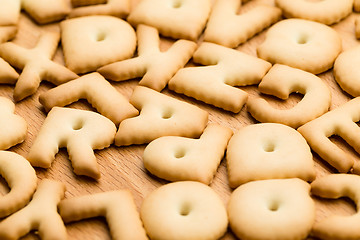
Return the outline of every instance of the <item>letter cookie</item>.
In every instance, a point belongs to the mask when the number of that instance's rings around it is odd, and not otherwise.
[[[241,5],[241,0],[217,0],[210,15],[205,32],[204,39],[206,41],[211,42],[232,48],[236,47],[245,42],[256,34],[260,32],[274,23],[281,17],[281,10],[275,7],[263,5],[257,6],[247,12],[240,14],[236,14]]]
[[[195,0],[197,1],[190,0],[143,0],[131,11],[127,20],[133,25],[144,24],[157,28],[161,35],[174,38],[182,38],[192,40],[197,40],[205,26],[211,10],[211,0]]]
[[[6,151],[0,151],[0,172],[1,176],[5,179],[7,183],[10,188],[10,192],[8,194],[0,196],[0,218],[6,217],[11,214],[25,206],[30,200],[36,188],[37,184],[37,178],[36,173],[34,169],[26,159],[19,155],[15,153]]]
[[[360,12],[360,0],[354,0],[353,10],[356,12]]]
[[[66,82],[79,76],[60,64],[51,61],[52,56],[55,54],[60,38],[60,34],[56,32],[45,32],[40,37],[36,46],[32,49],[27,49],[19,46],[11,42],[7,42],[0,45],[0,55],[13,66],[23,70],[17,81],[14,91],[14,100],[19,101],[35,93],[42,80],[46,80],[51,82],[56,85]]]
[[[65,190],[65,186],[63,183],[52,180],[46,179],[40,182],[36,191],[30,203],[24,208],[0,222],[0,239],[18,239],[33,230],[38,230],[40,238],[43,240],[62,240],[67,239],[66,229],[62,220],[57,211],[57,206],[62,198],[64,197]]]
[[[4,97],[0,97],[0,114],[1,112],[0,119],[0,150],[4,150],[8,149],[13,146],[24,141],[26,137],[27,131],[27,123],[23,118],[19,116],[14,114],[15,108],[15,104],[10,100]]]
[[[108,0],[71,0],[71,3],[74,8],[76,7],[92,5],[100,4],[104,4],[108,2]]]
[[[301,69],[316,74],[321,73],[331,68],[336,58],[342,50],[342,43],[340,37],[334,29],[323,24],[307,20],[299,19],[286,19],[288,20],[283,20],[273,25],[266,34],[266,39],[257,49],[258,56],[272,63],[278,63]]]
[[[106,192],[82,196],[74,198],[62,200],[59,205],[60,214],[65,223],[101,216],[105,217],[109,226],[111,235],[113,240],[130,239],[147,239],[145,231],[143,227],[132,196],[130,192],[125,190],[120,190],[118,191]]]
[[[213,240],[218,239],[226,232],[228,221],[226,210],[221,200],[218,196],[211,188],[204,184],[197,182],[185,181],[183,182],[171,183],[160,187],[148,195],[144,200],[141,207],[141,217],[145,228],[150,239],[170,239],[174,240],[187,239],[204,239]]]
[[[360,127],[356,124],[360,119],[360,96],[351,100],[339,107],[301,126],[298,130],[305,138],[313,150],[323,159],[338,170],[339,172],[346,173],[353,167],[355,172],[360,173],[360,162],[355,162],[350,155],[346,153],[334,144],[329,138],[334,135],[336,135],[342,138],[360,154],[360,141],[359,137],[360,133]]]
[[[70,4],[68,0],[51,0],[51,2],[49,5],[49,0],[21,0],[22,6],[22,7],[37,23],[41,24],[45,24],[61,20],[67,16],[71,10]]]
[[[130,24],[119,18],[111,16],[87,16],[78,18],[70,19],[64,21],[60,23],[61,28],[62,40],[65,62],[66,66],[71,70],[77,73],[84,73],[93,71],[102,66],[117,61],[126,59],[132,56],[136,47],[136,34]]]
[[[119,92],[105,79],[98,73],[91,73],[51,89],[40,95],[39,99],[46,111],[48,111],[55,106],[62,107],[84,98],[103,115],[113,121],[117,126],[124,119],[138,115],[137,109],[133,107],[123,95]]]
[[[360,39],[360,19],[358,18],[356,18],[355,21],[355,34],[357,39]],[[359,2],[360,4],[360,1]]]
[[[342,89],[346,92],[355,97],[360,96],[360,84],[359,80],[360,74],[360,69],[358,68],[358,64],[360,61],[360,47],[359,46],[343,52],[339,55],[335,62],[333,71],[335,79]]]
[[[331,174],[315,180],[311,185],[312,194],[324,198],[337,199],[341,197],[349,197],[355,204],[357,210],[360,205],[360,176],[349,174]],[[360,239],[360,213],[358,209],[356,214],[349,216],[331,216],[321,221],[315,223],[311,234],[322,239],[337,240]]]
[[[352,12],[354,0],[340,0],[342,1],[334,0],[308,1],[307,0],[275,0],[276,5],[281,8],[285,17],[290,18],[300,18],[318,22],[329,25],[336,23],[347,16]]]
[[[232,135],[232,131],[228,128],[215,124],[209,124],[200,138],[201,139],[193,139],[171,136],[167,136],[156,139],[149,144],[144,150],[143,159],[145,167],[149,171],[156,176],[171,181],[182,181],[187,180],[198,181],[206,184],[210,184],[220,163],[224,156],[228,141]]]
[[[0,44],[10,40],[14,38],[17,32],[17,27],[15,26],[0,26]]]
[[[269,240],[288,239],[304,239],[308,236],[315,221],[315,204],[309,194],[311,185],[299,179],[294,178],[292,179],[284,179],[266,180],[250,182],[240,186],[231,195],[228,206],[228,212],[231,229],[239,239],[248,240],[261,240],[265,239]]]
[[[194,138],[199,136],[203,131],[208,121],[208,113],[205,111],[195,106],[160,93],[145,87],[139,86],[135,88],[129,102],[134,105],[140,112],[139,116],[127,119],[121,122],[117,133],[115,137],[115,145],[120,146],[135,144],[142,144],[150,142],[155,139],[164,136],[178,136]]]
[[[14,26],[18,24],[20,14],[21,4],[21,0],[2,0],[1,2],[0,15],[0,26]]]
[[[54,107],[48,114],[30,150],[27,158],[33,166],[45,168],[49,168],[52,162],[55,158],[55,155],[61,147],[66,147],[74,169],[74,172],[78,175],[85,175],[97,179],[100,177],[99,168],[97,164],[93,149],[102,149],[108,147],[113,142],[116,131],[115,124],[100,114],[94,112],[76,109]]]
[[[227,150],[227,164],[230,187],[234,188],[244,183],[251,181],[278,178],[300,178],[306,181],[311,181],[315,179],[315,169],[312,155],[310,149],[305,140],[297,131],[285,125],[274,123],[265,123],[263,124],[257,124],[249,125],[240,129],[230,140]]]
[[[155,90],[160,91],[166,86],[168,82],[175,74],[179,69],[185,66],[192,56],[196,48],[196,43],[186,40],[178,40],[165,52],[160,52],[160,40],[158,32],[155,28],[140,24],[137,26],[138,46],[138,56],[131,59],[113,63],[100,68],[98,70],[105,78],[116,81],[120,81],[138,77],[142,77],[142,78],[139,84],[151,88]]]
[[[109,15],[117,17],[122,18],[126,17],[129,14],[130,10],[130,4],[129,0],[109,0],[104,4],[92,6],[85,6],[73,9],[69,14],[69,18],[70,18],[93,15]]]
[[[233,86],[244,86],[256,84],[260,82],[262,78],[271,67],[271,64],[255,57],[248,55],[236,50],[227,48],[213,43],[202,43],[193,56],[193,61],[205,65],[210,65],[212,66],[192,67],[180,69],[169,82],[169,89],[173,90],[178,93],[182,93],[186,95],[223,109],[237,113],[241,110],[248,97],[246,92]]]
[[[259,89],[261,93],[275,96],[281,99],[286,100],[292,92],[300,93],[304,95],[301,101],[291,109],[281,109],[273,108],[265,99],[254,97],[248,99],[247,104],[247,109],[255,119],[261,122],[272,122],[281,123],[296,128],[311,120],[312,120],[328,111],[331,103],[331,93],[327,85],[320,78],[313,74],[301,70],[278,64],[275,64],[265,76],[259,84]]]

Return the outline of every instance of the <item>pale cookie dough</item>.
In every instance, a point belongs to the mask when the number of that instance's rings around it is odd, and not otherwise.
[[[335,79],[342,89],[346,92],[355,97],[360,96],[360,70],[358,66],[360,62],[360,45],[349,50],[342,52],[338,57],[335,62],[333,71]]]
[[[255,181],[242,185],[233,192],[229,201],[228,208],[228,212],[231,229],[241,240],[276,240],[280,239],[285,240],[299,240],[304,239],[308,236],[315,221],[315,204],[309,194],[310,190],[310,184],[298,179],[295,178],[291,179],[283,179]]]
[[[304,95],[302,99],[293,107],[289,109],[273,108],[265,99],[257,97],[250,97],[247,102],[247,111],[257,120],[261,122],[272,122],[281,123],[296,128],[320,116],[329,110],[331,102],[331,93],[329,88],[323,80],[315,75],[296,68],[289,67],[285,65],[275,64],[263,78],[259,85],[259,91],[264,94],[275,96],[283,100],[288,99],[290,94],[294,92],[299,93]]]
[[[39,38],[35,47],[31,49],[22,47],[12,42],[7,42],[0,45],[0,56],[3,58],[13,66],[19,69],[23,69],[16,83],[14,91],[14,100],[19,101],[35,93],[37,90],[42,80],[46,80],[56,85],[63,83],[78,77],[75,73],[71,71],[62,65],[56,63],[51,60],[57,49],[60,38],[60,34],[57,32],[43,32]]]
[[[18,24],[20,14],[21,6],[21,0],[1,0],[0,15],[0,27],[3,26],[14,26]]]
[[[63,183],[53,180],[45,179],[40,182],[34,195],[31,201],[27,206],[0,222],[0,239],[9,240],[18,239],[23,236],[24,236],[32,230],[37,230],[39,235],[42,240],[62,240],[67,239],[67,235],[65,226],[60,216],[57,211],[57,206],[62,198],[64,197],[65,191],[65,186]]]
[[[310,20],[319,22],[325,24],[330,25],[336,23],[340,21],[351,13],[353,8],[353,4],[354,0],[323,0],[319,1],[299,0],[275,0],[276,5],[281,8],[285,17],[290,18],[298,18]]]
[[[108,0],[107,2],[103,4],[99,4],[92,6],[85,6],[73,9],[69,14],[68,17],[71,18],[84,16],[95,15],[109,15],[121,18],[126,18],[130,11],[130,0]]]
[[[356,213],[350,216],[338,216],[334,215],[317,222],[313,225],[312,235],[321,239],[334,240],[339,240],[360,239],[360,214],[359,210],[360,202],[360,176],[349,174],[331,174],[324,177],[316,179],[311,185],[312,194],[323,198],[336,199],[343,197],[350,198],[355,204],[357,211]]]
[[[51,89],[48,91],[40,95],[39,100],[44,107],[46,111],[48,111],[55,106],[62,107],[84,98],[103,115],[113,121],[117,126],[124,119],[138,115],[138,110],[130,104],[128,100],[119,92],[105,79],[98,73],[91,73]]]
[[[241,14],[237,14],[242,2],[239,0],[217,0],[214,5],[205,30],[204,36],[204,40],[232,48],[237,47],[238,45],[243,43],[255,35],[279,20],[281,16],[281,10],[275,7],[266,5],[259,5],[248,11]]]
[[[26,120],[21,117],[15,114],[14,115],[15,108],[15,104],[10,100],[4,97],[0,97],[0,150],[5,150],[17,144],[22,143],[25,139],[27,134],[27,130],[28,126]]]
[[[185,181],[181,182],[171,183],[160,187],[145,197],[141,207],[141,218],[148,235],[150,239],[165,240],[169,239],[174,240],[213,240],[218,239],[227,231],[228,219],[225,207],[223,203],[219,197],[211,188],[204,184],[197,182]]]
[[[97,71],[101,73],[107,79],[115,81],[121,81],[139,77],[143,77],[138,84],[160,91],[166,86],[171,77],[188,62],[196,49],[197,44],[191,41],[182,39],[175,42],[170,48],[165,51],[160,51],[160,38],[157,30],[158,29],[141,24],[137,26],[137,32],[138,44],[137,57],[130,59],[110,64],[100,68]]]
[[[242,184],[250,181],[259,180],[281,178],[300,178],[306,181],[311,181],[315,179],[315,170],[313,158],[311,151],[304,138],[295,130],[285,125],[274,123],[266,123],[262,124],[255,124],[243,127],[231,138],[228,146],[226,155],[229,180],[230,187],[235,188]]]
[[[134,30],[129,23],[119,18],[111,16],[97,16],[88,16],[70,19],[60,22],[62,36],[61,37],[65,61],[65,65],[71,70],[77,73],[84,73],[93,71],[102,66],[114,62],[126,59],[132,56],[136,47],[136,35]]]
[[[323,159],[338,170],[339,172],[346,173],[350,171],[353,166],[354,171],[360,173],[360,164],[357,160],[355,163],[351,155],[345,152],[333,143],[329,138],[334,135],[341,137],[344,140],[360,154],[360,127],[356,124],[360,119],[360,97],[357,97],[323,115],[318,118],[311,121],[300,127],[298,130],[305,138],[312,149]]]
[[[4,195],[0,196],[0,218],[3,218],[15,212],[25,206],[30,200],[32,196],[35,191],[37,184],[37,178],[36,173],[34,169],[26,159],[19,155],[15,153],[6,151],[0,151],[0,174],[6,181],[10,189],[10,192]]]
[[[126,119],[121,123],[115,137],[115,144],[118,146],[124,146],[134,144],[141,144],[148,143],[159,137],[166,136],[180,136],[194,138],[199,137],[207,125],[208,119],[208,113],[196,106],[173,98],[146,87],[137,86],[130,98],[130,103],[134,105],[140,112],[138,116]]]
[[[171,181],[182,181],[187,180],[198,181],[206,184],[210,184],[222,159],[223,159],[228,142],[233,133],[230,129],[216,124],[209,124],[199,139],[194,139],[172,136],[167,136],[156,139],[149,144],[145,149],[143,155],[144,167],[156,176]]]
[[[47,116],[40,130],[29,151],[27,158],[33,166],[45,168],[49,168],[54,160],[59,148],[66,147],[74,169],[74,172],[78,175],[85,175],[96,179],[100,178],[100,172],[93,149],[102,149],[108,147],[113,143],[116,130],[115,124],[105,117],[97,113],[89,111],[76,109],[67,108],[53,107]]]
[[[117,191],[112,191],[88,195],[62,200],[59,205],[59,211],[61,216],[65,223],[67,223],[100,216],[105,217],[108,224],[111,236],[113,240],[124,240],[129,239],[140,240],[144,240],[148,239],[139,216],[137,209],[130,191],[124,190],[119,190]]]
[[[307,20],[299,19],[287,19],[277,23],[270,28],[266,34],[266,39],[257,49],[258,56],[272,63],[278,63],[301,69],[316,74],[321,73],[331,68],[336,58],[342,50],[342,44],[341,39],[335,30],[323,24]]]
[[[229,111],[236,113],[240,111],[247,100],[248,94],[244,91],[235,87],[258,84],[266,73],[271,67],[270,63],[258,58],[248,55],[237,50],[231,49],[217,44],[204,42],[200,46],[193,55],[193,62],[208,66],[191,67],[180,69],[170,81],[168,85],[169,89],[178,93],[182,93],[186,95],[223,109]]]
[[[174,38],[182,38],[192,40],[197,40],[205,26],[211,10],[211,1],[209,0],[143,0],[131,11],[127,20],[133,25],[144,24],[157,28],[161,35]]]

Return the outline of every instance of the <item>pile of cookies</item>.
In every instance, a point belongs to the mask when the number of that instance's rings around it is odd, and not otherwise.
[[[360,37],[360,0],[249,0],[52,0],[2,0],[0,4],[0,98],[0,195],[0,239],[144,239],[308,239],[312,237],[324,239],[360,239],[359,213],[354,211],[348,200],[336,200],[338,208],[353,216],[334,215],[324,199],[348,198],[359,207],[360,200],[360,139],[360,89],[358,63],[360,55],[356,37]]]

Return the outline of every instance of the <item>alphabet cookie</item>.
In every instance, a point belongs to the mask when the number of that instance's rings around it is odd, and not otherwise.
[[[14,38],[17,32],[17,27],[15,26],[0,26],[0,44],[4,42],[8,41]]]
[[[201,182],[205,184],[210,184],[222,159],[224,156],[228,141],[232,135],[232,131],[225,127],[215,124],[209,124],[199,139],[193,139],[171,136],[160,137],[151,142],[144,150],[143,159],[145,168],[158,177],[173,181],[181,181],[188,180]]]
[[[211,0],[199,0],[195,1],[189,0],[143,0],[137,4],[135,8],[131,11],[127,19],[132,25],[136,26],[139,24],[145,24],[157,28],[161,35],[174,38],[182,38],[192,40],[197,40],[205,26],[211,10]]]
[[[257,49],[258,56],[263,59],[272,63],[278,63],[301,69],[316,74],[321,73],[331,68],[336,58],[342,50],[342,43],[340,37],[334,29],[323,24],[307,20],[299,19],[286,19],[275,24],[270,28],[266,34],[266,39]]]
[[[355,203],[357,210],[360,203],[359,201],[360,197],[360,176],[349,174],[331,174],[324,177],[316,179],[311,185],[311,192],[315,195],[324,198],[337,199],[341,197],[348,197]],[[322,239],[336,240],[359,239],[360,237],[360,214],[358,210],[356,213],[350,216],[331,216],[321,221],[315,223],[311,234]]]
[[[353,0],[344,0],[340,1],[334,0],[314,1],[300,0],[294,0],[290,1],[286,0],[276,0],[275,2],[277,6],[281,8],[285,17],[290,18],[300,18],[318,22],[329,25],[336,23],[347,16],[352,12],[353,6]]]
[[[0,239],[18,239],[33,230],[37,230],[40,237],[44,240],[62,240],[67,238],[66,229],[62,220],[57,211],[57,206],[62,198],[64,197],[65,190],[65,186],[63,183],[52,180],[46,179],[40,182],[34,195],[30,203],[24,208],[0,222]]]
[[[228,212],[230,224],[232,230],[238,238],[245,240],[261,240],[266,239],[270,240],[287,239],[305,239],[309,234],[315,221],[315,206],[314,202],[310,196],[310,185],[299,179],[294,178],[292,179],[280,179],[256,181],[247,183],[237,188],[231,195],[228,206]]]
[[[360,96],[347,102],[341,106],[301,126],[298,130],[305,138],[313,150],[323,159],[342,173],[346,173],[353,167],[355,172],[360,173],[360,163],[354,161],[352,157],[338,147],[329,139],[332,135],[336,135],[342,138],[357,151],[360,152],[360,142],[358,137],[360,133],[360,127],[356,124],[360,119]]]
[[[167,96],[149,88],[138,86],[135,89],[130,99],[130,103],[134,105],[140,112],[138,116],[126,119],[120,123],[118,131],[115,137],[115,144],[118,146],[124,146],[134,144],[142,144],[150,142],[155,139],[164,136],[169,136],[198,137],[202,133],[208,121],[208,113],[205,111],[195,106]]]
[[[93,71],[102,66],[110,63],[126,59],[132,56],[136,47],[136,34],[130,24],[119,18],[111,16],[102,16],[88,16],[70,19],[63,21],[60,23],[65,64],[69,69],[77,73],[85,73]]]
[[[138,48],[138,56],[134,58],[110,64],[100,68],[98,70],[105,78],[116,81],[120,81],[138,77],[143,77],[139,83],[140,85],[148,87],[158,91],[161,91],[180,68],[184,67],[187,62],[189,61],[197,46],[194,42],[186,40],[178,40],[165,52],[160,51],[160,38],[157,29],[141,24],[137,26]]]
[[[57,48],[60,38],[60,34],[56,32],[44,32],[39,38],[36,46],[31,49],[26,49],[11,42],[7,42],[0,45],[0,55],[13,66],[19,69],[23,69],[17,81],[14,91],[14,100],[19,101],[35,93],[43,79],[51,82],[56,85],[66,82],[77,77],[77,75],[65,67],[52,61],[51,60]]]
[[[98,4],[94,6],[85,6],[76,8],[71,11],[68,16],[71,18],[84,16],[95,15],[109,15],[117,17],[122,18],[126,17],[129,14],[130,10],[130,1],[128,0],[108,0],[106,3],[102,4]]]
[[[2,26],[16,26],[18,23],[20,14],[21,4],[21,0],[2,0],[1,4],[0,13],[0,29],[1,27]]]
[[[108,2],[108,0],[71,0],[71,3],[74,8],[82,6],[87,6],[91,5],[104,4]]]
[[[0,113],[1,111],[0,120],[0,150],[5,150],[11,147],[24,141],[26,137],[27,131],[27,122],[21,117],[15,114],[14,115],[15,108],[15,104],[10,100],[4,97],[0,97]]]
[[[234,188],[242,184],[250,181],[280,178],[300,178],[306,181],[311,181],[315,179],[315,168],[311,151],[304,138],[295,130],[285,125],[274,123],[265,123],[261,124],[255,124],[246,126],[242,128],[230,139],[226,155],[229,180],[230,187]]]
[[[100,177],[99,168],[97,164],[93,149],[102,149],[108,147],[113,142],[116,131],[116,125],[105,117],[99,114],[94,112],[76,109],[53,107],[46,118],[28,154],[27,158],[33,166],[45,168],[49,168],[56,155],[60,147],[66,147],[74,169],[74,172],[78,175],[85,175],[97,179]]]
[[[221,200],[218,196],[211,188],[204,184],[197,182],[185,181],[183,182],[170,183],[160,187],[145,197],[141,207],[141,218],[148,235],[152,239],[170,239],[174,240],[187,239],[204,239],[213,240],[218,239],[225,233],[228,224],[228,220],[225,208]]]
[[[113,240],[130,239],[148,239],[147,237],[138,213],[132,196],[130,192],[126,190],[119,190],[117,191],[105,192],[62,200],[59,205],[59,211],[61,216],[65,223],[82,220],[83,219],[101,216],[105,217],[109,226],[111,235]]]
[[[137,109],[133,107],[123,95],[119,92],[105,79],[98,73],[91,73],[66,83],[52,89],[40,95],[39,100],[45,108],[46,112],[55,106],[62,107],[83,98],[87,100],[93,106],[103,115],[113,121],[117,126],[124,119],[138,115]]]
[[[360,95],[360,84],[358,80],[357,80],[360,76],[360,71],[357,67],[357,65],[360,61],[360,48],[359,46],[343,52],[338,56],[335,62],[333,71],[334,75],[336,81],[344,91],[355,97]]]
[[[272,107],[265,99],[256,97],[249,98],[247,102],[247,109],[254,118],[261,122],[274,122],[284,124],[294,128],[297,128],[305,123],[318,117],[328,111],[331,103],[331,93],[329,87],[324,83],[322,79],[313,74],[297,69],[283,65],[275,64],[263,78],[259,85],[259,89],[261,93],[275,96],[283,100],[286,100],[292,92],[300,93],[304,95],[300,102],[290,109],[281,109]]]
[[[214,5],[204,34],[204,40],[232,48],[236,47],[271,25],[280,19],[281,15],[281,9],[272,6],[262,5],[257,6],[247,12],[240,14],[236,14],[241,5],[241,1],[237,0],[217,0]]]
[[[244,91],[234,86],[245,86],[259,83],[261,79],[271,67],[271,64],[255,57],[248,55],[236,50],[227,48],[216,44],[203,42],[193,55],[193,62],[211,66],[191,67],[180,69],[169,82],[169,89],[178,93],[182,93],[186,95],[223,109],[236,113],[240,111],[248,98],[248,94]]]
[[[1,58],[0,59],[0,83],[3,84],[15,84],[18,78],[19,78],[19,74],[5,61]]]
[[[0,197],[0,217],[3,218],[15,212],[25,206],[30,200],[32,196],[35,191],[37,184],[37,178],[36,173],[34,169],[26,159],[19,155],[15,153],[6,151],[0,151],[0,170],[1,176],[5,179],[7,183],[10,188],[10,192]]]

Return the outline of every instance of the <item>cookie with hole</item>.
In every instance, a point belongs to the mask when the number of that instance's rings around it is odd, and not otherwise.
[[[351,13],[353,9],[353,0],[344,0],[340,1],[334,0],[316,1],[300,0],[294,0],[290,1],[286,0],[275,0],[276,5],[281,8],[284,16],[288,18],[298,18],[305,19],[322,23],[327,25],[331,25],[336,23],[340,21]]]
[[[310,148],[307,144],[306,140],[294,129],[282,124],[274,123],[260,123],[243,127],[238,130],[230,140],[227,149],[226,157],[229,181],[230,188],[235,188],[242,184],[252,181],[259,180],[291,178],[299,178],[305,181],[311,181],[315,179],[315,168],[312,154]]]
[[[161,35],[177,39],[186,39],[196,41],[204,29],[211,11],[211,0],[199,0],[195,1],[191,0],[144,0],[138,3],[130,13],[127,19],[133,26],[137,26],[139,24],[149,25],[158,29]]]
[[[76,73],[86,73],[97,70],[101,66],[132,57],[136,48],[136,35],[134,30],[129,23],[119,18],[112,16],[87,16],[76,18],[68,19],[60,23],[61,31],[61,39],[63,48],[65,64],[68,68]]]
[[[137,86],[134,90],[130,98],[130,103],[139,110],[140,114],[137,116],[123,120],[120,124],[115,137],[115,145],[120,146],[126,146],[134,144],[141,144],[148,143],[159,137],[166,136],[179,136],[192,138],[196,138],[200,136],[208,123],[208,112],[207,112],[196,106],[163,94],[149,88],[141,86]]]
[[[315,204],[310,195],[310,184],[296,178],[290,179],[275,179],[255,181],[244,184],[233,191],[230,198],[227,209],[231,228],[237,237],[244,240],[264,240],[262,239],[275,240],[281,239],[288,240],[298,240],[305,239],[310,233],[315,220]]]
[[[90,111],[69,108],[53,107],[46,118],[28,153],[27,158],[31,164],[36,167],[49,168],[54,160],[59,148],[66,147],[74,170],[75,174],[88,176],[95,179],[100,178],[100,174],[99,167],[96,161],[96,157],[93,151],[95,149],[103,149],[110,146],[113,142],[116,131],[116,126],[111,120],[97,113]]]
[[[260,44],[257,48],[257,53],[259,57],[274,64],[278,63],[286,65],[316,74],[322,73],[332,68],[335,60],[342,50],[342,42],[340,37],[336,31],[329,26],[313,21],[301,19],[286,19],[275,24],[267,30],[265,41]]]
[[[216,124],[210,123],[205,129],[199,139],[188,138],[172,136],[167,136],[158,138],[148,144],[145,149],[143,155],[143,160],[145,168],[150,172],[156,176],[171,181],[198,181],[206,184],[210,184],[216,172],[219,165],[225,154],[228,142],[233,133],[229,128]]]
[[[213,240],[218,239],[225,234],[228,224],[228,219],[225,207],[222,201],[212,188],[202,183],[190,181],[182,181],[164,185],[158,188],[145,197],[141,206],[140,215],[147,233],[151,239],[169,239],[178,240],[182,239]]]

